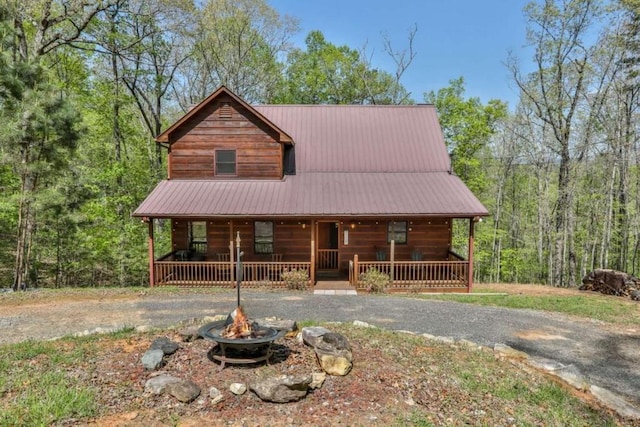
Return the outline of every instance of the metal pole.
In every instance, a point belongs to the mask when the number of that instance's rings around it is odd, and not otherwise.
[[[236,273],[236,278],[237,300],[237,306],[240,306],[240,291],[242,267],[241,264],[241,256],[244,254],[240,250],[240,243],[241,241],[239,232],[238,230],[236,241],[236,258],[237,262]]]

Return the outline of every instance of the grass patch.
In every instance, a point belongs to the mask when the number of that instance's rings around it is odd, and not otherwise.
[[[74,343],[66,340],[58,342],[42,342],[30,341],[0,347],[0,401],[0,426],[25,425],[48,425],[65,419],[91,416],[96,413],[95,391],[90,384],[83,381],[74,374],[78,365],[83,364],[89,355],[90,341]]]
[[[520,295],[490,295],[484,296],[462,295],[435,295],[421,294],[419,298],[449,301],[487,306],[495,306],[519,309],[528,309],[555,312],[617,324],[632,325],[640,325],[640,311],[637,303],[620,298],[619,300],[611,297],[592,295],[560,296],[556,295],[542,296]]]

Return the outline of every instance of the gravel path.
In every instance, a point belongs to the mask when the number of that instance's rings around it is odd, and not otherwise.
[[[534,311],[478,306],[467,304],[389,296],[338,296],[252,291],[244,291],[242,301],[246,312],[253,318],[273,316],[297,320],[336,321],[360,320],[389,330],[403,330],[467,340],[490,347],[499,342],[525,352],[535,361],[542,363],[551,361],[565,365],[572,365],[590,382],[622,396],[635,407],[640,408],[640,373],[638,366],[640,351],[640,335],[637,331],[624,334],[611,333],[593,322],[572,320],[565,316]],[[148,295],[144,293],[135,298],[121,298],[26,304],[0,309],[1,344],[33,339],[46,339],[90,330],[111,329],[124,326],[150,325],[160,327],[170,326],[186,319],[225,314],[232,310],[236,301],[235,294]]]

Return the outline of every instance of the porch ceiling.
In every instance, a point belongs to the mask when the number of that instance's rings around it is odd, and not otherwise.
[[[196,217],[229,216],[400,216],[420,215],[458,217],[485,216],[489,213],[459,178],[446,172],[373,173],[327,172],[319,173],[307,172],[292,176],[287,176],[282,181],[260,180],[167,180],[160,182],[132,215],[138,217]]]

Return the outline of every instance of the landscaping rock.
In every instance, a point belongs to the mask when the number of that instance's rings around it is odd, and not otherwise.
[[[141,360],[143,365],[145,369],[150,370],[155,370],[159,368],[163,365],[164,361],[163,362],[164,352],[160,349],[150,349],[145,352]]]
[[[196,399],[200,395],[201,391],[200,387],[196,385],[196,384],[189,380],[179,380],[179,381],[168,384],[166,390],[167,392],[181,402],[188,403]]]
[[[264,379],[254,383],[250,384],[249,388],[262,400],[271,402],[282,403],[297,401],[305,397],[312,381],[311,375],[298,376],[288,375],[279,375]]]
[[[279,331],[286,331],[287,334],[294,334],[298,329],[297,323],[293,320],[281,319],[271,317],[269,318],[258,319],[254,321],[263,327],[267,327],[275,329]]]
[[[145,391],[150,392],[156,395],[164,393],[169,385],[182,381],[180,379],[167,374],[154,377],[146,381],[145,386]]]
[[[302,329],[302,339],[304,343],[313,347],[320,365],[325,372],[331,375],[343,376],[348,374],[352,367],[352,355],[351,348],[347,339],[342,335],[321,327],[310,327]]]
[[[199,334],[199,327],[197,326],[189,326],[179,331],[178,334],[180,335],[182,342],[192,342],[196,340],[201,338]]]
[[[241,383],[232,383],[229,388],[232,393],[236,395],[240,395],[244,394],[247,390],[247,388],[245,384]]]
[[[174,353],[179,349],[179,345],[166,337],[162,337],[154,340],[150,346],[151,350],[157,349],[162,350],[164,355],[170,355]]]
[[[304,327],[301,332],[301,338],[303,343],[312,347],[315,347],[317,342],[322,341],[322,336],[331,331],[326,328],[322,327]]]
[[[211,399],[211,403],[215,405],[225,399],[222,393],[215,387],[211,387],[209,390],[209,396]]]
[[[313,390],[321,388],[323,384],[326,379],[326,373],[324,372],[315,372],[317,373],[312,373],[312,380],[309,386],[309,388]]]

